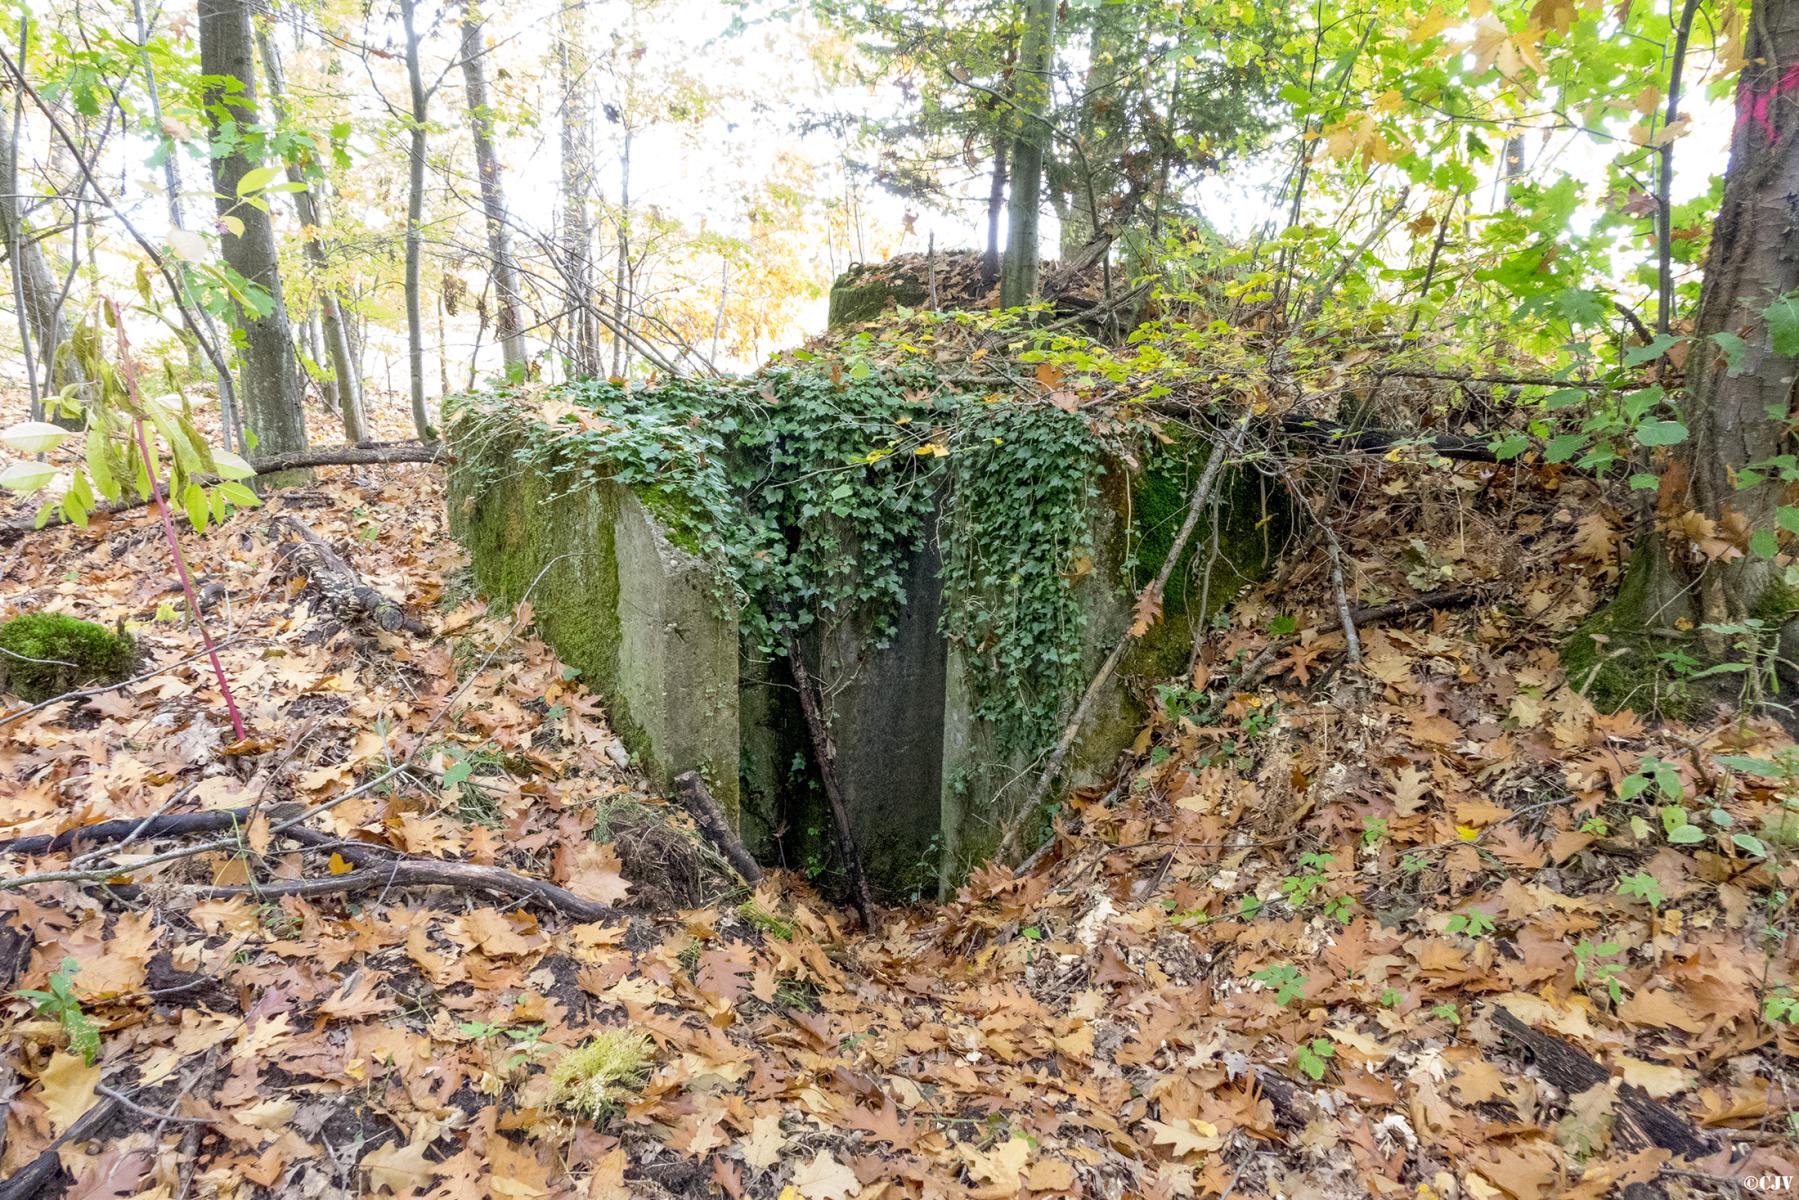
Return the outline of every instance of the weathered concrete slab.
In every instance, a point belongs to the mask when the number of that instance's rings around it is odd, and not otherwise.
[[[480,441],[458,442],[459,461],[451,474],[451,528],[470,549],[478,586],[504,601],[530,595],[542,636],[605,698],[614,727],[662,787],[685,770],[700,770],[753,852],[801,870],[821,870],[833,857],[830,821],[813,762],[813,751],[786,662],[758,651],[743,634],[718,565],[675,543],[652,506],[628,488],[600,477],[573,484],[551,469],[522,467],[511,444],[489,432]],[[971,649],[944,636],[947,598],[936,523],[953,519],[957,472],[994,470],[974,456],[956,459],[935,486],[935,514],[899,565],[904,598],[883,641],[876,613],[851,613],[806,630],[799,644],[812,673],[826,688],[822,701],[854,831],[871,880],[890,896],[916,896],[952,886],[990,852],[1032,787],[1055,730],[1002,735],[981,715],[994,687],[1011,687],[985,645]],[[1240,472],[1221,492],[1217,535],[1203,524],[1172,575],[1160,622],[1133,649],[1068,760],[1065,788],[1100,780],[1145,723],[1149,685],[1182,672],[1197,628],[1270,564],[1283,533],[1253,476]],[[1083,622],[1076,682],[1048,695],[1067,715],[1086,680],[1132,622],[1136,595],[1164,561],[1206,456],[1205,442],[1191,438],[1150,447],[1143,463],[1109,457],[1087,502],[1086,564],[1031,562],[1066,579]]]
[[[459,446],[459,458],[449,475],[451,532],[469,548],[476,582],[484,592],[509,603],[530,597],[539,630],[561,657],[607,700],[609,722],[660,787],[685,770],[698,770],[730,817],[739,819],[738,622],[711,564],[673,543],[664,527],[629,489],[601,479],[566,490],[563,482],[520,467],[511,455],[515,444],[501,436],[482,444]]]

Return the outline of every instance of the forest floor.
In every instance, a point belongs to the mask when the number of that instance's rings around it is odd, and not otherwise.
[[[0,864],[0,986],[46,993],[0,1000],[1,1178],[55,1147],[68,1197],[786,1197],[1512,1197],[1743,1195],[1740,1178],[1796,1174],[1793,977],[1791,780],[1754,768],[1791,745],[1772,722],[1724,712],[1687,726],[1598,714],[1563,676],[1554,650],[1618,577],[1619,528],[1591,481],[1535,466],[1419,465],[1371,457],[1351,467],[1354,516],[1341,525],[1359,603],[1479,586],[1478,604],[1365,624],[1360,666],[1346,665],[1323,555],[1299,554],[1209,637],[1198,679],[1171,689],[1111,792],[1076,797],[1054,846],[1023,874],[984,869],[951,904],[885,910],[874,932],[854,931],[829,882],[782,871],[744,890],[621,761],[602,708],[528,631],[529,612],[492,611],[470,593],[463,555],[446,534],[441,470],[426,466],[334,468],[184,543],[252,737],[235,744],[149,511],[26,535],[0,554],[0,616],[46,608],[132,629],[154,674],[125,687],[27,712],[0,710],[0,838],[122,818],[252,807],[232,845],[152,865],[145,859],[206,841],[192,836],[20,857]],[[293,880],[363,879],[337,849],[510,867],[614,908],[598,921],[458,887],[394,886],[283,896]],[[425,637],[345,624],[277,556],[271,517],[299,519],[431,628]],[[557,1102],[554,1068],[595,1033],[644,1037],[647,1060],[585,1115]],[[1196,725],[1234,660],[1284,639],[1267,680]],[[296,803],[327,838],[296,851],[272,825]],[[91,854],[88,879],[17,883]]]

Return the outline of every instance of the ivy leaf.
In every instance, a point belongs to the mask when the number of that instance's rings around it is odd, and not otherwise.
[[[1638,443],[1646,447],[1667,446],[1684,442],[1688,436],[1688,431],[1685,425],[1677,420],[1659,420],[1644,423],[1636,429],[1635,436]]]
[[[1768,322],[1771,347],[1777,353],[1787,357],[1799,357],[1799,294],[1790,293],[1776,300],[1761,313]]]
[[[1739,335],[1726,331],[1712,335],[1712,339],[1719,349],[1725,361],[1728,375],[1733,378],[1741,374],[1748,345]]]

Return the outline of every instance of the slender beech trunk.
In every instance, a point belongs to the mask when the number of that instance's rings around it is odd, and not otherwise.
[[[1682,627],[1682,621],[1737,623],[1752,615],[1784,626],[1781,653],[1799,659],[1799,607],[1780,583],[1777,562],[1758,553],[1751,535],[1774,536],[1785,482],[1776,477],[1755,485],[1745,470],[1793,450],[1789,424],[1799,367],[1790,345],[1777,349],[1768,311],[1770,303],[1799,289],[1799,241],[1792,236],[1792,197],[1799,196],[1799,106],[1792,98],[1793,63],[1799,62],[1799,6],[1782,0],[1758,0],[1748,30],[1744,67],[1737,82],[1736,121],[1720,210],[1714,222],[1687,369],[1687,392],[1681,407],[1689,438],[1677,447],[1663,479],[1656,525],[1664,537],[1645,536],[1615,602],[1585,625],[1569,649],[1571,677],[1589,674],[1603,685],[1608,659],[1638,652],[1634,667],[1660,647],[1656,632]],[[1595,699],[1632,702],[1614,693]],[[1595,647],[1591,634],[1606,635]]]
[[[213,186],[218,212],[244,222],[242,235],[222,234],[224,257],[232,268],[268,293],[271,309],[260,317],[238,307],[234,321],[241,334],[243,416],[257,440],[256,452],[267,455],[304,449],[307,439],[289,321],[278,266],[273,227],[268,213],[238,199],[238,183],[254,166],[240,148],[211,160]],[[254,127],[258,120],[249,0],[198,0],[201,71],[206,77],[238,79],[243,88],[229,93],[220,87],[208,87],[203,98],[213,138],[220,138],[223,121],[234,120],[239,128]]]
[[[493,123],[484,70],[484,51],[481,34],[482,22],[478,0],[465,0],[460,52],[490,260],[490,272],[497,298],[495,328],[508,378],[524,378],[528,354],[523,329],[517,265],[512,247],[503,187],[501,165],[493,143]]]
[[[182,200],[182,186],[177,149],[171,143],[161,158],[170,228],[186,228]],[[215,379],[220,399],[222,431],[226,448],[231,450],[235,436],[238,446],[243,446],[242,427],[239,419],[234,385],[228,372],[218,369]],[[141,56],[152,126],[160,131],[163,125],[160,85],[147,49]],[[142,0],[133,0],[133,13],[140,47],[147,44],[151,32]],[[216,345],[222,343],[211,313],[199,306],[196,313],[206,329],[206,337]],[[190,357],[198,360],[203,354],[193,331],[182,329],[179,334],[189,346]]]
[[[1063,174],[1067,177],[1059,247],[1064,261],[1089,244],[1116,205],[1123,185],[1122,163],[1127,154],[1121,134],[1125,126],[1126,97],[1120,83],[1122,70],[1134,57],[1143,40],[1134,9],[1129,5],[1103,5],[1092,8],[1087,72],[1080,101],[1077,134],[1082,153],[1070,153]]]
[[[982,264],[982,288],[990,288],[999,280],[1001,268],[1001,250],[999,237],[1002,215],[1005,210],[1006,192],[1008,177],[1008,144],[1002,139],[995,144],[987,211],[987,242]]]
[[[10,261],[12,285],[34,405],[42,406],[37,384],[47,373],[52,393],[80,377],[69,375],[73,360],[55,361],[64,336],[58,299],[60,291],[38,241],[23,221],[15,144],[10,113],[4,127],[0,127],[0,187],[6,190],[0,198],[0,229]],[[41,364],[52,364],[46,373]]]
[[[343,323],[341,300],[330,283],[329,262],[323,243],[324,219],[311,189],[319,182],[307,173],[305,160],[295,151],[286,158],[287,175],[293,182],[306,185],[306,189],[293,193],[296,212],[300,221],[306,261],[317,277],[320,332],[326,357],[314,353],[314,362],[329,362],[332,375],[328,393],[340,413],[345,440],[353,444],[368,440],[369,436],[356,367]],[[278,50],[264,28],[256,34],[268,78],[271,103],[278,116],[283,116],[285,89]]]
[[[436,437],[426,407],[424,370],[423,321],[420,292],[421,286],[422,222],[426,143],[427,98],[419,57],[419,39],[416,29],[416,0],[400,0],[405,36],[405,55],[411,102],[409,165],[408,214],[405,241],[405,289],[408,324],[408,367],[412,413],[419,439],[428,441]]]
[[[1001,282],[1001,306],[1010,308],[1027,304],[1037,290],[1039,259],[1039,225],[1044,157],[1049,135],[1047,117],[1053,56],[1057,0],[1024,0],[1023,33],[1013,95],[1016,132],[1012,154],[1011,187],[1008,208],[1008,240]]]
[[[568,284],[571,334],[569,355],[575,375],[595,376],[601,372],[598,332],[593,307],[592,248],[594,238],[590,205],[593,195],[593,118],[586,33],[586,11],[581,3],[564,6],[557,49],[562,105],[561,144],[561,273]]]
[[[631,202],[632,130],[626,125],[620,154],[621,176],[620,204],[617,225],[617,252],[613,309],[617,325],[614,335],[613,356],[613,375],[626,378],[630,369],[630,349],[627,341],[630,325],[631,302],[634,291],[630,254]]]
[[[1658,150],[1656,225],[1658,261],[1658,290],[1657,333],[1664,335],[1670,333],[1674,304],[1674,291],[1672,261],[1672,187],[1674,143],[1669,139]],[[1675,34],[1669,65],[1669,83],[1663,127],[1664,131],[1678,119],[1685,59],[1699,0],[1686,0]]]

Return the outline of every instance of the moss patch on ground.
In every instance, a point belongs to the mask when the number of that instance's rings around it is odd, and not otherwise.
[[[1652,564],[1649,557],[1658,551],[1651,538],[1644,538],[1634,550],[1613,600],[1593,613],[1577,629],[1564,648],[1562,656],[1568,683],[1602,711],[1614,712],[1627,707],[1641,712],[1655,711],[1667,716],[1680,716],[1691,708],[1694,696],[1681,680],[1667,678],[1659,653],[1676,643],[1671,639],[1654,635],[1648,629]]]
[[[96,624],[57,613],[26,613],[0,624],[0,692],[13,694],[33,704],[91,684],[117,682],[130,677],[136,667],[136,648],[132,639]]]

